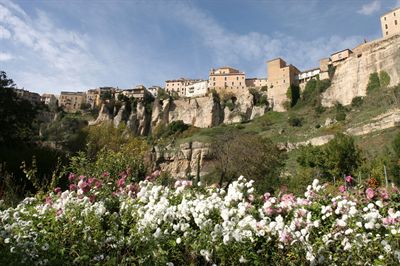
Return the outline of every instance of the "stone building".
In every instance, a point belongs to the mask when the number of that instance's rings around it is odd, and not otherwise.
[[[45,104],[46,105],[50,105],[57,104],[57,99],[54,94],[42,94],[41,98],[41,102]]]
[[[23,99],[28,101],[34,105],[40,104],[41,102],[41,96],[37,93],[31,92],[27,90],[23,89],[16,89],[18,88],[14,89],[14,90],[19,98]]]
[[[349,57],[350,57],[353,52],[349,49],[345,49],[334,53],[330,56],[330,61],[333,66],[335,66],[340,62],[347,59]]]
[[[173,80],[169,80],[165,81],[165,88],[166,92],[170,94],[175,93],[179,96],[181,97],[185,97],[186,95],[186,86],[200,81],[202,80],[196,79],[191,79],[181,78],[179,79]]]
[[[382,15],[380,19],[382,32],[383,37],[387,37],[391,36],[395,34],[399,34],[400,32],[400,7],[399,7],[395,9]]]
[[[217,69],[211,69],[209,74],[208,87],[210,89],[223,90],[227,89],[234,90],[241,90],[246,88],[245,77],[245,73],[239,71],[239,70],[229,67],[222,67]]]
[[[99,106],[100,98],[99,90],[97,89],[91,89],[87,91],[86,96],[86,103],[89,104],[92,109],[98,106]]]
[[[132,97],[139,101],[141,101],[147,96],[152,97],[151,93],[147,90],[145,86],[141,85],[137,85],[135,88],[131,89],[122,90],[122,94],[127,97],[130,98]]]
[[[197,97],[206,95],[208,91],[208,82],[205,80],[204,80],[186,86],[186,97]]]
[[[59,106],[63,108],[66,112],[75,112],[81,109],[82,105],[82,104],[86,103],[86,93],[82,92],[61,92],[59,99]]]
[[[280,112],[286,111],[285,104],[288,100],[286,95],[288,88],[292,85],[298,85],[298,76],[300,72],[294,65],[288,64],[281,58],[277,58],[267,62],[267,75],[268,97],[270,99],[272,99],[273,110]]]
[[[255,88],[259,88],[266,87],[268,83],[268,80],[265,78],[246,78],[245,81],[246,87],[250,88],[254,87]]]

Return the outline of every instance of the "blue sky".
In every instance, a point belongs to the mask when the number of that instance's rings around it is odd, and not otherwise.
[[[188,1],[160,0],[113,1],[109,0],[73,1],[50,0],[46,1],[18,1],[0,0],[0,70],[6,71],[19,87],[41,93],[47,92],[58,93],[63,90],[80,91],[101,86],[117,86],[121,88],[130,88],[138,84],[163,86],[165,80],[183,77],[192,78],[207,78],[210,68],[228,65],[244,71],[248,77],[266,77],[266,61],[280,56],[302,70],[318,66],[318,60],[344,48],[352,48],[366,39],[371,40],[381,37],[379,16],[400,4],[400,0],[270,0],[229,1],[219,0]]]

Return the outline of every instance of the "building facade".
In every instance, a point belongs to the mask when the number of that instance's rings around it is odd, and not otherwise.
[[[186,86],[186,97],[197,97],[206,95],[208,91],[208,83],[205,79],[204,81],[200,81]]]
[[[297,75],[299,84],[305,83],[312,79],[313,78],[317,77],[320,73],[321,72],[320,68],[315,68],[313,69],[302,71],[298,76]]]
[[[342,50],[332,54],[330,57],[330,61],[333,66],[336,66],[339,62],[344,60],[348,58],[353,52],[349,49],[346,49]]]
[[[149,93],[151,93],[153,97],[157,98],[155,97],[157,97],[160,90],[161,90],[163,89],[159,86],[153,86],[151,87],[150,87],[147,89]]]
[[[131,89],[122,90],[122,94],[127,97],[130,98],[132,97],[139,101],[143,101],[146,96],[151,97],[153,97],[149,91],[142,85],[137,85],[135,88]]]
[[[383,37],[387,37],[391,36],[395,34],[400,34],[400,7],[399,7],[381,16],[380,20],[381,24],[382,33]]]
[[[37,93],[31,92],[27,90],[23,89],[14,89],[14,90],[19,98],[29,101],[31,104],[36,105],[41,103],[41,96]]]
[[[63,108],[66,112],[75,112],[81,109],[82,105],[82,104],[86,103],[86,93],[82,92],[61,92],[59,99],[59,106]]]
[[[274,110],[280,112],[286,111],[285,105],[288,100],[286,94],[290,86],[293,85],[298,86],[298,76],[300,72],[294,65],[288,64],[281,58],[277,58],[267,62],[267,76],[268,98],[273,100],[272,105]]]
[[[42,94],[41,98],[41,102],[45,104],[46,105],[57,105],[57,97],[56,99],[55,95],[51,94]]]
[[[202,80],[196,79],[189,79],[182,78],[174,80],[169,80],[165,81],[165,89],[168,94],[172,94],[175,93],[180,97],[185,97],[186,95],[186,86],[200,81]]]
[[[247,88],[252,88],[252,87],[256,88],[260,88],[265,87],[268,85],[268,80],[265,78],[247,78],[246,77],[245,82]]]
[[[239,71],[239,70],[229,67],[220,67],[222,68],[215,69],[211,69],[210,74],[209,72],[208,88],[211,89],[221,90],[222,89],[237,89],[241,90],[246,88],[245,73]]]
[[[86,96],[86,103],[89,104],[92,109],[98,106],[98,105],[100,101],[99,97],[100,99],[99,90],[97,89],[91,89],[87,91]]]

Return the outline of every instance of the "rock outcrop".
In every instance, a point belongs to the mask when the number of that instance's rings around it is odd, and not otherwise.
[[[153,149],[152,156],[152,160],[161,171],[169,172],[173,176],[177,178],[200,177],[205,175],[209,172],[207,170],[211,162],[210,153],[210,145],[205,143],[197,142],[188,142],[190,143],[185,143],[178,146],[171,144],[163,148],[156,146]]]
[[[338,102],[344,105],[349,105],[354,97],[359,96],[366,96],[366,90],[370,74],[376,72],[383,70],[387,72],[391,78],[390,86],[397,85],[400,81],[400,35],[396,35],[392,37],[381,39],[371,42],[363,44],[353,50],[354,52],[351,56],[337,65],[332,81],[331,85],[323,94],[322,101],[322,105],[326,107],[332,107]]]

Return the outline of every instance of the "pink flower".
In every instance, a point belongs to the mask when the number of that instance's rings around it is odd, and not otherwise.
[[[145,180],[149,181],[150,182],[151,182],[156,178],[152,175],[148,176],[146,176]]]
[[[382,189],[380,192],[381,198],[384,200],[388,200],[389,199],[389,195],[387,191],[385,190],[387,189]]]
[[[95,197],[95,195],[91,195],[89,198],[89,200],[92,204],[95,200],[96,195]]]
[[[124,172],[119,173],[119,177],[124,178],[128,177],[127,176],[127,175],[126,171],[122,171]]]
[[[375,194],[374,190],[371,188],[367,188],[366,192],[366,196],[369,200],[370,199],[374,198]]]
[[[88,183],[91,184],[97,180],[93,177],[90,178],[88,178]]]
[[[270,207],[265,208],[263,209],[266,215],[270,216],[274,213],[274,209]]]
[[[123,187],[125,184],[125,178],[119,178],[121,179],[117,180],[117,187]]]
[[[75,184],[70,184],[69,187],[70,192],[71,191],[75,191],[77,187],[76,186]]]
[[[158,170],[154,171],[151,175],[154,177],[156,177],[160,176],[161,172],[160,170]]]
[[[101,176],[106,177],[110,176],[110,173],[106,171],[101,174],[103,175]]]
[[[339,188],[339,190],[342,194],[343,193],[346,191],[346,187],[343,185],[342,184]]]
[[[82,180],[86,178],[84,175],[80,175],[79,178],[79,180]]]
[[[100,189],[102,186],[102,182],[98,180],[96,180],[95,183],[95,187],[96,189]]]
[[[63,214],[63,210],[61,208],[57,210],[56,215],[57,216],[61,216],[59,215]]]
[[[88,192],[90,189],[90,185],[86,182],[82,180],[80,182],[79,180],[78,186],[84,193]]]
[[[51,197],[49,196],[47,196],[45,200],[45,202],[47,205],[51,205],[53,202]]]
[[[253,202],[255,198],[253,194],[249,194],[251,195],[248,195],[248,200],[251,202]]]
[[[345,180],[347,183],[351,183],[353,179],[352,176],[348,175],[350,176],[346,176],[345,179]]]
[[[54,190],[54,192],[58,194],[62,192],[60,191],[62,191],[60,187],[56,187]]]
[[[70,173],[68,177],[69,181],[72,182],[73,182],[75,178],[75,174],[71,173]]]
[[[263,201],[265,202],[270,198],[271,194],[267,192],[268,193],[266,193],[261,197],[263,197]]]

